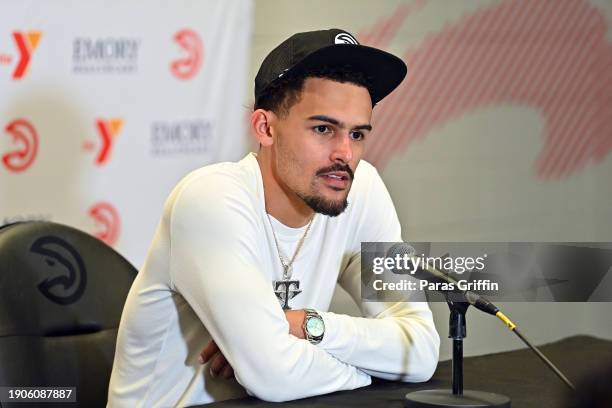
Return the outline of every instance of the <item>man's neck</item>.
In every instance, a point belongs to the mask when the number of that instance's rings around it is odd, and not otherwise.
[[[264,190],[266,212],[286,226],[293,228],[299,228],[305,226],[313,216],[314,212],[310,207],[308,207],[300,197],[281,183],[275,175],[271,166],[271,162],[261,151],[256,157],[261,172]]]

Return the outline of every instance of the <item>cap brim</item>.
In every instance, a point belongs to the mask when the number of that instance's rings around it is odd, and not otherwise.
[[[364,73],[369,79],[370,85],[369,89],[373,106],[394,90],[402,81],[405,77],[407,72],[407,66],[402,60],[394,55],[376,48],[360,45],[335,44],[317,50],[308,55],[289,70],[293,72],[324,66],[349,65],[356,70]]]

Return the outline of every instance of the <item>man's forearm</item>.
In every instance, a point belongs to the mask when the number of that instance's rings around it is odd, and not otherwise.
[[[378,319],[354,317],[327,312],[321,313],[326,324],[326,332],[319,347],[345,363],[352,365],[371,375],[381,378],[416,382],[425,381],[433,375],[438,359],[439,337],[425,308],[403,316],[390,316]],[[290,328],[290,333],[299,338],[304,339],[303,325],[305,314],[303,310],[293,310],[285,312]]]
[[[426,381],[432,376],[438,361],[439,337],[432,322],[430,309],[412,310],[402,316],[389,316],[377,318],[368,318],[354,317],[327,312],[321,312],[326,326],[326,332],[322,342],[317,345],[341,361],[354,366],[373,376],[390,379],[415,382]]]

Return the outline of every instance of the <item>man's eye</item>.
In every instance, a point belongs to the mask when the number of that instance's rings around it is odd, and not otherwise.
[[[354,131],[350,133],[352,139],[355,140],[360,141],[358,140],[363,140],[365,136],[362,132],[358,131]]]
[[[330,133],[331,131],[329,127],[330,126],[322,125],[318,125],[313,128],[315,132],[316,133],[323,134]]]

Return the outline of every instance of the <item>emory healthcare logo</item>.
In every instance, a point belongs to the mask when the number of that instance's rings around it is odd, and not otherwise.
[[[19,60],[13,72],[12,78],[17,80],[23,78],[27,72],[31,59],[32,55],[38,46],[42,33],[39,31],[31,31],[25,32],[13,31],[13,38],[19,53]],[[0,54],[0,64],[10,64],[14,58],[10,55]]]
[[[37,155],[39,145],[37,132],[32,124],[25,119],[20,118],[9,123],[5,128],[6,133],[11,136],[14,144],[20,145],[19,147],[2,155],[1,160],[4,166],[8,170],[15,173],[23,172],[32,165]]]
[[[193,154],[205,154],[211,151],[211,145],[213,142],[213,126],[211,122],[205,120],[197,119],[195,120],[163,121],[153,122],[151,129],[151,154],[155,156],[167,156]]]
[[[97,119],[95,122],[100,142],[95,160],[95,164],[99,166],[106,164],[110,158],[113,144],[123,125],[123,120],[119,118],[112,118],[110,119]],[[83,145],[83,149],[88,150],[96,150],[96,143],[87,140]]]
[[[203,60],[203,44],[199,36],[194,30],[188,29],[183,29],[174,34],[173,39],[188,55],[183,58],[174,60],[170,65],[170,70],[173,75],[182,80],[187,80],[193,78],[200,70]]]
[[[89,208],[88,213],[93,220],[102,227],[99,231],[94,233],[93,235],[107,244],[107,245],[112,246],[118,241],[120,230],[120,220],[119,213],[113,205],[107,202],[98,202]]]
[[[73,41],[73,51],[72,55],[73,63],[73,72],[79,74],[132,74],[137,72],[138,66],[140,43],[140,39],[127,37],[110,37],[106,36],[101,38],[85,37],[76,37]]]

